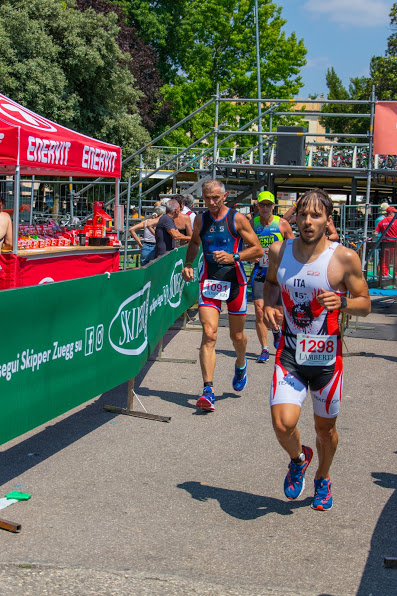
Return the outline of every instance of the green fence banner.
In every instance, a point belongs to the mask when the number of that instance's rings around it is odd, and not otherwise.
[[[198,300],[198,260],[196,260],[194,282],[185,283],[181,275],[187,247],[180,247],[146,267],[39,286],[2,291],[0,295],[2,318],[2,343],[0,347],[0,398],[1,402],[0,445],[77,406],[137,375],[166,331],[184,311]]]

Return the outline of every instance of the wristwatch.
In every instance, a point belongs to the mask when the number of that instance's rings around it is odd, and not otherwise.
[[[342,296],[341,298],[340,296],[341,304],[340,309],[343,309],[347,307],[347,301],[346,297]]]
[[[240,254],[237,252],[233,254],[233,258],[235,262],[241,261],[240,260]]]

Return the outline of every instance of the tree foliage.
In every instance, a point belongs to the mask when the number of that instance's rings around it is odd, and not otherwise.
[[[122,146],[127,153],[142,145],[149,136],[142,125],[137,106],[141,96],[129,67],[130,56],[119,49],[117,42],[119,31],[116,14],[97,14],[91,9],[82,12],[77,9],[74,1],[44,0],[4,0],[0,7],[0,78],[2,82],[2,92],[27,107],[49,118],[78,131]]]
[[[152,2],[141,0],[125,0],[123,3],[132,25],[136,27],[146,43],[150,43],[159,54],[159,67],[165,83],[163,89],[164,97],[172,103],[174,120],[180,120],[214,95],[217,83],[230,97],[255,98],[257,94],[254,0],[159,0]],[[259,0],[260,48],[260,63],[262,86],[262,97],[292,98],[302,86],[300,69],[305,63],[306,50],[302,40],[298,41],[294,33],[288,38],[283,30],[286,21],[282,17],[282,9],[269,0]],[[256,104],[237,107],[230,104],[221,104],[220,121],[226,119],[231,126],[236,127],[237,115],[247,121],[256,115]],[[185,129],[189,139],[197,138],[210,129],[214,122],[213,113],[200,116],[189,122]],[[173,136],[175,144],[186,144],[187,136],[176,132]]]
[[[129,54],[131,58],[128,63],[128,67],[134,78],[137,86],[142,94],[137,105],[145,128],[152,132],[160,122],[163,123],[168,121],[171,106],[163,98],[160,90],[163,83],[158,67],[158,57],[154,48],[144,43],[134,27],[129,27],[126,23],[126,14],[121,6],[106,0],[76,0],[77,8],[82,11],[93,9],[96,13],[107,15],[112,12],[117,15],[117,23],[119,30],[117,37],[118,46],[123,53]]]

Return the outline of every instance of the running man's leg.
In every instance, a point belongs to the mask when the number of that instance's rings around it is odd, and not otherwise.
[[[300,435],[297,426],[301,411],[301,407],[295,404],[285,403],[273,405],[271,408],[272,421],[274,430],[279,443],[292,459],[298,458],[302,451],[302,446],[300,440]]]
[[[242,368],[245,364],[245,359],[247,342],[247,338],[244,332],[245,323],[246,317],[245,315],[233,315],[229,313],[229,327],[230,335],[236,354],[236,366]]]
[[[267,346],[267,328],[263,320],[264,299],[254,299],[254,303],[256,322],[256,330],[261,349]]]
[[[314,414],[316,437],[316,445],[319,463],[315,476],[316,479],[322,478],[326,479],[329,475],[329,472],[338,443],[338,434],[336,428],[336,418],[325,418]]]
[[[280,444],[290,457],[290,461],[287,474],[284,481],[284,493],[288,499],[297,499],[303,491],[305,486],[305,473],[311,461],[313,453],[312,449],[301,444],[299,431],[297,425],[300,415],[302,406],[307,395],[308,386],[305,382],[286,370],[279,360],[275,366],[270,395],[270,402],[273,426],[277,438]]]
[[[216,361],[216,355],[215,348],[217,337],[217,333],[219,321],[219,313],[217,309],[212,307],[199,307],[199,313],[200,321],[203,327],[201,347],[200,348],[200,364],[204,383],[209,382],[213,382],[214,373]]]

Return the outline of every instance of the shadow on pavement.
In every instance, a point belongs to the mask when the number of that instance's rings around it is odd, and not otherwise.
[[[103,406],[111,401],[112,405],[126,407],[127,384],[125,383],[104,394],[78,411],[57,422],[48,421],[47,426],[37,433],[6,449],[0,453],[0,486],[15,478],[82,438],[101,426],[114,420],[117,416],[103,410]]]
[[[364,356],[364,357],[369,358],[378,358],[383,360],[387,360],[393,362],[397,362],[397,356],[382,355],[368,352],[366,352]]]
[[[176,486],[190,493],[193,499],[203,502],[213,499],[217,500],[222,510],[230,516],[243,520],[252,520],[270,513],[276,513],[280,515],[291,515],[295,509],[309,506],[312,500],[310,497],[300,501],[286,501],[262,495],[256,495],[251,493],[221,488],[194,481],[188,481]]]
[[[397,569],[388,569],[384,567],[384,557],[397,557],[397,533],[396,529],[397,509],[397,474],[377,472],[372,474],[376,485],[388,489],[394,489],[380,516],[372,536],[370,550],[364,570],[359,588],[357,592],[357,596],[380,595],[388,595],[397,594]]]
[[[117,414],[109,413],[103,409],[105,405],[110,405],[125,408],[127,404],[127,383],[124,383],[104,393],[74,413],[65,413],[65,417],[56,422],[48,421],[42,430],[20,442],[7,448],[0,447],[5,450],[0,452],[0,486],[17,477],[90,433],[103,425],[113,421],[117,418]],[[144,378],[145,374],[155,362],[148,360],[139,374],[140,379]],[[163,347],[167,346],[172,337],[168,331],[163,340]]]

